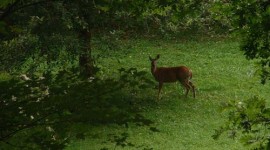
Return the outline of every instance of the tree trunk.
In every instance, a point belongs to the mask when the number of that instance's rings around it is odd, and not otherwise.
[[[93,60],[91,56],[91,32],[87,30],[81,30],[79,34],[79,38],[82,42],[82,46],[81,51],[79,58],[79,65],[81,74],[87,77],[93,76],[94,74],[94,65]]]

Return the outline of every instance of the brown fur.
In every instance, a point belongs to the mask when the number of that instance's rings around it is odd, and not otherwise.
[[[194,99],[195,97],[195,87],[191,81],[189,80],[192,78],[192,74],[191,70],[187,67],[186,66],[172,67],[157,67],[157,60],[158,60],[160,56],[158,54],[157,57],[154,59],[153,60],[150,56],[149,58],[151,62],[151,72],[155,79],[155,80],[159,82],[159,86],[158,99],[160,94],[160,93],[163,83],[168,83],[175,82],[179,81],[186,89],[186,93],[185,96],[187,97],[188,94],[190,89],[192,89]]]

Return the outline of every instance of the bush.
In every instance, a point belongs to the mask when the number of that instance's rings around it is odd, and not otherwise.
[[[239,136],[242,143],[252,149],[270,149],[270,109],[266,105],[266,100],[256,96],[251,98],[244,101],[231,101],[225,104],[224,109],[228,114],[228,119],[227,123],[215,132],[215,136],[214,134],[212,138],[217,139],[223,132],[227,132],[231,138],[235,138]]]

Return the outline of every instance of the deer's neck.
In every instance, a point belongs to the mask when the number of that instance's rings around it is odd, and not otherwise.
[[[151,67],[151,72],[153,76],[154,74],[154,77],[157,70],[157,66],[156,65]]]

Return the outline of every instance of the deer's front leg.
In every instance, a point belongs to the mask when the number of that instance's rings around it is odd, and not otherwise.
[[[160,94],[163,84],[163,82],[159,82],[159,88],[158,95],[158,99],[160,99]]]

